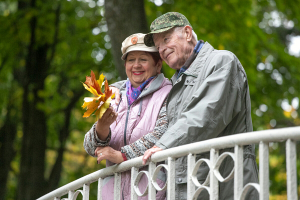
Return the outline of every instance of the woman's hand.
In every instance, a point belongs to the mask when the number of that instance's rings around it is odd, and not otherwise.
[[[110,161],[111,162],[118,164],[124,161],[123,156],[122,158],[122,153],[119,151],[115,150],[112,148],[108,146],[104,147],[97,147],[95,151],[95,155],[97,156],[97,162],[98,164],[103,160],[105,159]]]
[[[111,92],[115,94],[115,104],[118,105],[120,101],[120,96],[119,89],[115,87],[110,87],[108,88],[112,90],[113,91]]]
[[[96,126],[96,131],[99,139],[104,141],[105,140],[107,139],[109,132],[110,125],[116,120],[118,114],[114,111],[112,106],[110,106],[105,112],[101,118],[102,119],[98,119],[98,122]]]
[[[142,159],[143,165],[145,165],[147,161],[151,156],[153,154],[159,151],[160,151],[164,150],[159,147],[155,146],[153,146],[153,147],[149,149],[145,152],[143,157]]]

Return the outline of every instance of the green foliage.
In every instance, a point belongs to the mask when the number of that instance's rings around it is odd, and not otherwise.
[[[51,62],[44,84],[44,88],[38,92],[39,97],[44,100],[35,106],[45,113],[47,118],[47,144],[45,177],[48,178],[57,157],[57,151],[60,146],[60,131],[66,122],[64,111],[65,111],[76,94],[81,96],[72,110],[69,129],[70,135],[65,147],[62,176],[60,182],[60,186],[106,166],[102,164],[97,165],[94,158],[89,158],[84,150],[82,145],[85,133],[91,126],[96,119],[83,119],[82,116],[84,112],[81,108],[83,97],[90,95],[84,91],[81,81],[85,81],[85,76],[90,74],[91,69],[97,73],[104,73],[110,82],[114,82],[118,72],[111,65],[110,45],[104,18],[101,14],[103,7],[80,1],[37,1],[35,9],[27,7],[21,8],[23,2],[10,1],[0,2],[0,35],[1,39],[0,46],[0,97],[0,128],[4,124],[7,114],[7,108],[11,105],[16,124],[19,128],[14,149],[18,153],[11,164],[12,168],[9,177],[6,199],[15,199],[17,180],[20,169],[20,150],[22,138],[21,112],[23,91],[22,86],[24,82],[23,77],[31,36],[30,27],[30,21],[33,16],[37,16],[37,27],[35,31],[36,45],[48,44],[52,46],[46,56]],[[59,12],[58,22],[56,22],[56,12]]]

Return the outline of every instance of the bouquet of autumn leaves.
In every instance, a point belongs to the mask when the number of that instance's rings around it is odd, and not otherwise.
[[[109,88],[107,80],[104,81],[105,76],[102,74],[100,75],[98,80],[96,80],[95,75],[93,71],[91,71],[91,77],[87,76],[86,77],[86,81],[82,85],[86,88],[85,89],[92,93],[95,97],[85,97],[84,99],[84,103],[81,108],[88,110],[84,113],[83,117],[87,118],[88,117],[92,114],[94,113],[96,115],[97,119],[97,120],[101,118],[107,109],[110,105],[112,98],[114,98],[114,94],[112,92]],[[101,89],[103,82],[104,82],[105,89],[104,87],[104,94],[101,90]]]

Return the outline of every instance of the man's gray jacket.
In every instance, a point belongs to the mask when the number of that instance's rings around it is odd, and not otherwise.
[[[171,80],[173,85],[168,97],[167,104],[167,113],[169,124],[168,129],[155,145],[163,149],[166,149],[191,143],[234,134],[253,131],[251,116],[251,106],[248,83],[246,74],[241,64],[236,56],[232,52],[221,50],[215,50],[210,44],[206,42],[189,68],[177,79],[177,73],[174,74]],[[254,145],[244,147],[244,184],[250,182],[258,182],[257,173],[257,167],[255,159]],[[176,184],[183,184],[187,182],[187,157],[183,157],[176,160]],[[220,199],[227,199],[233,196],[233,179],[230,183],[220,184]],[[229,174],[233,166],[233,162],[230,158],[224,161],[219,170],[224,176]],[[204,181],[210,168],[203,164],[198,171],[198,180]],[[209,153],[198,155],[197,159],[202,158],[209,158]],[[233,151],[231,148],[227,150]],[[179,196],[178,198],[185,198]]]

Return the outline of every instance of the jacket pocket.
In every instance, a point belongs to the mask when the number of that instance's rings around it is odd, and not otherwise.
[[[199,80],[194,77],[190,76],[187,76],[184,83],[185,86],[194,86]]]
[[[181,105],[182,103],[181,109],[183,110],[188,106],[191,101],[196,90],[198,89],[199,85],[199,79],[195,79],[197,78],[191,76],[187,76],[185,81],[184,84],[184,88],[182,96],[182,100]]]

